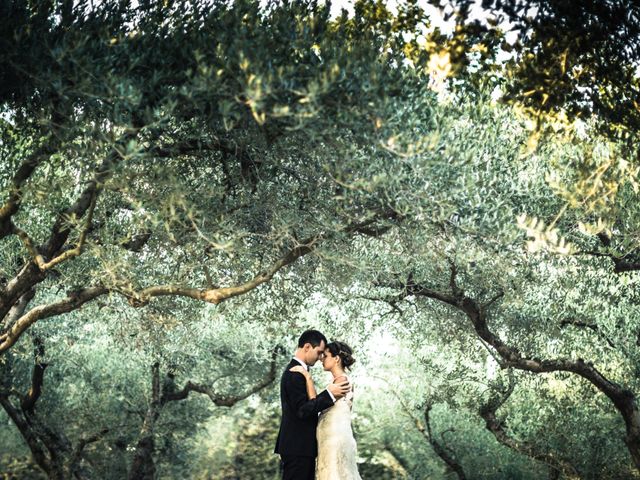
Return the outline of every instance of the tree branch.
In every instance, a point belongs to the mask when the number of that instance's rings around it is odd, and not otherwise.
[[[21,296],[17,303],[13,305],[5,317],[2,327],[0,331],[3,331],[9,328],[18,318],[22,316],[28,305],[30,301],[34,298],[35,294],[35,289],[31,289]]]
[[[240,395],[230,396],[216,394],[211,387],[188,382],[182,390],[176,392],[172,390],[173,386],[173,377],[169,377],[171,381],[168,388],[160,386],[159,364],[157,361],[152,367],[152,400],[147,410],[134,455],[128,475],[129,480],[148,479],[155,478],[155,466],[153,456],[155,446],[154,427],[164,407],[168,402],[186,399],[191,391],[207,394],[216,406],[231,406],[270,384],[274,381],[276,375],[275,354],[272,359],[268,375],[260,382]]]
[[[41,257],[40,265],[46,264],[46,259],[51,259],[57,256],[66,242],[71,232],[71,226],[67,219],[80,219],[90,209],[95,199],[102,189],[106,180],[111,174],[114,165],[124,156],[123,152],[128,141],[135,139],[142,123],[135,120],[136,125],[125,132],[111,150],[100,166],[95,170],[93,178],[72,206],[59,213],[53,226],[47,243],[40,248],[36,247],[26,234],[22,235],[22,240],[35,258]],[[4,290],[0,292],[0,318],[4,317],[9,310],[19,297],[46,278],[45,273],[38,266],[36,262],[29,262],[23,266],[19,273],[8,283]],[[0,353],[3,349],[0,345]]]
[[[46,139],[44,144],[22,163],[16,172],[9,187],[9,197],[6,201],[0,208],[0,240],[12,233],[10,222],[13,215],[19,210],[23,194],[23,186],[40,164],[42,164],[53,153],[55,148],[48,144]]]
[[[151,297],[173,295],[184,296],[214,304],[218,304],[229,299],[246,293],[271,280],[278,271],[294,262],[301,257],[314,251],[322,241],[326,239],[328,235],[320,233],[303,240],[287,252],[268,269],[258,274],[247,282],[234,286],[209,289],[200,289],[170,285],[163,285],[148,287],[138,292],[119,291],[128,298],[131,305],[137,307],[146,305]],[[343,231],[347,233],[359,233],[371,235],[374,230],[380,235],[388,230],[381,228],[374,228],[373,225],[382,218],[393,219],[398,218],[397,212],[387,211],[382,214],[366,220],[346,226]]]
[[[138,291],[120,288],[92,287],[71,294],[67,299],[53,304],[36,307],[15,321],[4,333],[0,334],[0,353],[4,352],[14,344],[23,332],[38,320],[68,312],[77,309],[85,303],[112,290],[120,293],[126,297],[132,306],[139,307],[146,305],[152,297],[174,295],[187,297],[215,304],[246,293],[271,280],[278,271],[294,262],[299,258],[315,250],[320,242],[328,237],[323,233],[309,237],[296,245],[287,252],[267,270],[263,271],[248,281],[235,286],[203,289],[170,285],[151,286]],[[392,219],[399,218],[395,211],[385,211],[379,215],[357,223],[346,226],[343,231],[349,233],[362,233],[371,234],[372,225],[382,218]],[[31,276],[37,274],[28,270],[29,264],[24,267],[22,272],[15,277],[7,288],[15,291],[20,284],[25,288],[29,285],[27,282]],[[378,234],[383,234],[386,229],[377,229]],[[91,195],[97,195],[97,190],[93,189]],[[41,276],[43,270],[38,270]]]
[[[0,404],[16,426],[20,432],[31,452],[36,463],[48,474],[52,469],[52,464],[48,457],[45,449],[31,427],[18,410],[5,395],[0,394]]]
[[[640,414],[638,410],[633,392],[618,385],[608,379],[591,364],[581,359],[574,360],[562,359],[542,360],[523,356],[518,349],[507,344],[488,327],[486,312],[477,301],[461,293],[457,295],[440,292],[422,285],[412,285],[396,285],[396,288],[404,289],[409,294],[431,298],[450,305],[465,315],[470,321],[477,335],[495,350],[504,361],[502,366],[515,368],[534,373],[544,373],[558,371],[567,371],[583,377],[608,397],[623,417],[626,426],[627,434],[625,440],[636,465],[640,465]]]
[[[69,312],[78,309],[85,303],[107,293],[110,290],[101,286],[87,288],[83,290],[68,292],[67,297],[61,301],[35,307],[14,322],[7,331],[0,335],[0,353],[5,351],[15,344],[21,335],[34,323],[42,319]]]
[[[603,252],[595,251],[580,251],[573,254],[576,255],[582,255],[600,257],[605,257],[611,259],[614,265],[614,273],[622,273],[627,272],[636,271],[640,270],[640,261],[632,260],[628,259],[629,255],[621,256],[617,256],[612,253]]]
[[[637,259],[637,251],[633,251],[621,256],[616,255],[610,252],[602,252],[598,250],[586,250],[574,253],[577,255],[584,255],[610,258],[614,264],[614,273],[620,273],[640,270],[640,260]],[[611,248],[612,238],[602,231],[596,235],[605,249]],[[635,260],[630,260],[630,257],[635,257]]]
[[[450,453],[446,451],[445,447],[438,442],[433,436],[431,429],[430,416],[430,412],[432,408],[432,404],[428,404],[425,408],[424,412],[424,416],[426,428],[426,435],[424,429],[422,431],[423,435],[431,445],[435,452],[458,477],[461,480],[466,480],[466,475],[461,465]]]
[[[216,406],[224,406],[229,407],[234,405],[240,401],[265,388],[275,380],[276,376],[276,359],[274,355],[270,364],[269,370],[266,376],[259,382],[249,389],[242,393],[237,395],[222,395],[215,392],[212,387],[188,381],[184,387],[180,391],[174,392],[169,392],[165,393],[162,403],[186,399],[191,391],[207,395]]]
[[[600,332],[598,326],[594,324],[590,324],[576,319],[565,319],[560,322],[560,327],[563,328],[570,325],[579,328],[585,328],[590,329],[593,331],[606,341],[611,348],[616,348],[614,343],[605,335]]]
[[[26,262],[16,275],[6,284],[5,288],[0,290],[0,318],[5,318],[12,308],[19,302],[21,297],[30,291],[35,291],[35,286],[45,278],[45,273],[40,270],[34,262]]]
[[[52,228],[50,236],[47,242],[41,249],[44,257],[49,258],[53,258],[60,250],[67,240],[71,230],[68,219],[81,219],[90,208],[98,194],[102,191],[105,182],[113,170],[113,166],[123,158],[127,143],[136,138],[141,125],[137,125],[128,129],[116,143],[102,163],[95,171],[92,179],[73,205],[61,212],[58,216]]]
[[[63,104],[61,96],[56,95],[53,99],[50,122],[43,126],[40,136],[44,138],[37,149],[18,167],[9,187],[9,196],[5,203],[0,207],[0,240],[12,233],[11,229],[10,220],[19,211],[23,195],[23,188],[36,169],[58,150],[61,143],[60,132],[69,116],[70,110],[70,104]]]
[[[551,453],[543,453],[537,452],[535,447],[530,443],[516,440],[508,434],[503,423],[497,417],[496,412],[506,402],[513,392],[516,385],[511,376],[507,389],[503,392],[495,392],[479,409],[479,413],[485,422],[485,426],[494,436],[498,442],[515,451],[537,461],[543,462],[549,466],[552,471],[552,476],[558,476],[553,472],[561,473],[571,480],[579,480],[580,476],[574,466],[566,460],[562,459]]]
[[[99,441],[106,435],[110,432],[110,428],[104,428],[96,433],[88,437],[84,437],[80,439],[75,449],[71,459],[70,468],[71,471],[75,471],[77,465],[81,458],[83,453],[86,446],[92,443]]]
[[[22,195],[22,187],[38,166],[44,160],[44,155],[35,152],[31,157],[24,161],[18,169],[13,178],[9,190],[10,192],[8,200],[0,207],[0,225],[6,225],[6,222],[18,211]],[[7,228],[0,228],[0,239],[7,235],[9,232]]]
[[[483,310],[486,310],[498,300],[504,297],[504,291],[501,290],[485,303],[482,305]]]
[[[23,398],[21,404],[21,409],[26,413],[32,413],[36,403],[40,396],[41,395],[45,368],[49,365],[41,361],[44,356],[44,342],[37,336],[34,340],[35,359],[32,375],[32,381],[31,386],[27,394]]]
[[[63,251],[56,257],[47,262],[40,253],[27,233],[11,222],[13,231],[21,240],[33,258],[39,269],[44,272],[69,259],[80,255],[85,242],[87,233],[90,229],[94,210],[96,205],[97,191],[94,191],[92,197],[88,210],[87,217],[84,228],[81,232],[78,244],[73,248]]]
[[[319,236],[307,238],[300,244],[290,250],[267,270],[261,272],[250,280],[244,283],[235,286],[210,289],[199,289],[169,285],[165,285],[148,287],[138,292],[131,294],[123,293],[128,296],[131,304],[137,307],[146,305],[151,297],[171,295],[175,295],[184,296],[211,303],[218,304],[225,300],[244,294],[269,281],[280,269],[291,264],[299,258],[311,252],[316,248]]]
[[[429,413],[433,406],[429,403],[425,406],[424,415],[425,422],[424,424],[417,418],[413,414],[409,408],[404,402],[400,396],[394,393],[406,415],[412,420],[416,427],[435,452],[451,471],[455,472],[460,480],[466,480],[466,475],[461,465],[453,457],[433,436],[431,429],[430,418]]]

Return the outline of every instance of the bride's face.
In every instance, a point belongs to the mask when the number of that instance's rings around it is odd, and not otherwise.
[[[325,371],[329,371],[330,370],[335,366],[337,361],[337,357],[334,357],[331,352],[327,349],[325,349],[324,355],[322,361],[323,367]]]

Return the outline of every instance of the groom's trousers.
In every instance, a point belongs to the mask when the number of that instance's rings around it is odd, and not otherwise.
[[[283,473],[282,480],[314,480],[315,476],[315,457],[293,456],[281,455]]]

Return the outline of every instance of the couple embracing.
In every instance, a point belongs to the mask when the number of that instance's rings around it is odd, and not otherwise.
[[[276,443],[275,452],[280,455],[284,480],[361,480],[356,463],[356,444],[351,427],[351,411],[353,392],[350,380],[345,372],[354,362],[351,348],[341,342],[336,341],[329,343],[323,334],[316,330],[307,330],[300,336],[294,357],[282,374],[280,390],[282,413],[280,429]],[[333,380],[322,393],[317,394],[309,370],[320,359],[324,369],[332,374]]]

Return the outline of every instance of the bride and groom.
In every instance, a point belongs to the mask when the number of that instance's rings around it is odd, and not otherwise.
[[[341,342],[336,341],[329,343],[323,334],[316,330],[307,330],[300,336],[294,357],[283,372],[280,389],[282,416],[275,451],[280,457],[284,480],[361,480],[356,463],[356,444],[351,427],[351,409],[353,398],[352,386],[345,372],[354,362],[351,348]],[[324,370],[331,372],[334,381],[317,395],[309,370],[319,359],[322,363]]]

